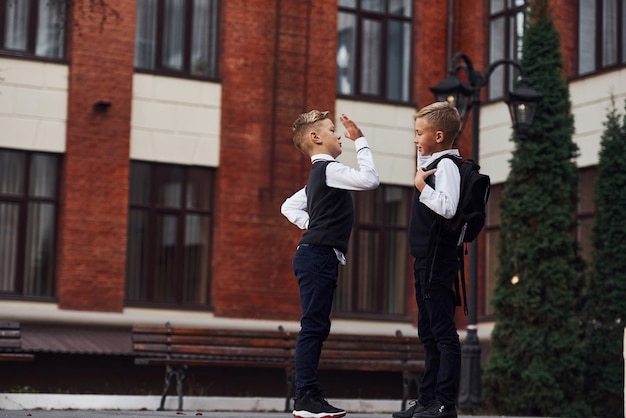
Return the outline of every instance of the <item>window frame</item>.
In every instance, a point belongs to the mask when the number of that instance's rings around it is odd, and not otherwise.
[[[185,13],[184,22],[185,22],[183,54],[183,65],[181,70],[176,70],[165,67],[162,60],[163,56],[165,29],[164,13],[166,0],[152,0],[157,2],[156,11],[155,47],[154,68],[148,68],[138,67],[136,60],[133,64],[134,72],[139,73],[207,81],[218,81],[220,72],[220,61],[221,31],[220,27],[221,17],[221,2],[217,0],[207,0],[215,3],[215,16],[208,16],[215,19],[215,39],[208,41],[215,46],[214,55],[212,58],[215,64],[213,73],[208,75],[203,75],[193,74],[191,70],[191,62],[193,35],[193,4],[194,0],[183,0],[185,3]],[[139,44],[136,31],[135,36],[136,47],[135,48],[135,56],[138,56],[138,47]],[[136,16],[139,18],[139,9]],[[136,22],[136,28],[140,27]]]
[[[348,71],[353,71],[353,84],[352,93],[341,93],[339,76],[342,70],[337,66],[337,78],[335,91],[338,98],[354,99],[364,101],[405,105],[413,102],[412,91],[413,77],[411,76],[413,72],[413,27],[414,11],[412,7],[409,16],[390,13],[391,2],[387,1],[382,2],[386,10],[382,11],[366,10],[362,0],[353,0],[351,6],[343,5],[339,0],[338,13],[338,21],[342,14],[354,16],[355,25],[353,46],[355,50],[353,64],[347,66]],[[406,91],[402,90],[401,95],[406,95],[406,100],[400,99],[390,99],[388,85],[389,59],[388,36],[391,23],[409,24],[410,35],[409,44],[406,48],[408,56],[404,57],[408,64],[406,79]],[[364,22],[371,21],[380,22],[380,59],[376,61],[380,63],[380,73],[375,81],[379,87],[379,93],[369,93],[363,92],[366,88],[362,74],[364,57],[362,37]],[[342,33],[338,30],[338,40],[342,37]],[[338,41],[337,48],[338,57],[340,45]]]
[[[577,55],[576,64],[576,77],[585,77],[622,68],[626,66],[626,27],[626,1],[622,0],[615,0],[617,9],[614,14],[617,20],[615,23],[615,51],[616,55],[615,59],[615,63],[603,64],[604,55],[603,46],[607,44],[605,37],[605,28],[603,24],[605,1],[611,0],[586,0],[595,2],[594,6],[593,26],[592,31],[595,38],[590,45],[582,45],[581,27],[583,19],[583,8],[582,3],[584,0],[579,0],[577,4],[577,44],[576,51]],[[582,56],[581,49],[593,45],[593,68],[585,71],[581,70],[581,62]]]
[[[0,56],[5,56],[13,58],[21,58],[40,61],[49,62],[65,63],[69,61],[67,52],[68,38],[68,33],[67,26],[69,21],[68,16],[68,6],[66,0],[55,0],[64,2],[63,9],[65,10],[63,36],[62,42],[63,52],[62,57],[50,57],[36,54],[37,37],[39,29],[38,21],[39,13],[39,0],[0,0]],[[5,38],[6,16],[6,9],[9,5],[10,1],[29,1],[29,8],[27,36],[28,35],[26,51],[7,49],[4,48]]]
[[[210,167],[169,164],[132,160],[129,187],[129,214],[126,251],[127,257],[125,278],[126,282],[125,306],[131,306],[191,310],[212,310],[212,296],[211,292],[212,272],[211,265],[213,246],[213,227],[215,212],[215,201],[214,197],[216,169]],[[204,237],[208,243],[204,257],[208,264],[206,272],[206,294],[202,296],[207,303],[196,303],[185,300],[185,273],[186,269],[185,260],[186,255],[184,242],[185,238],[186,222],[194,215],[203,216],[208,219],[208,236]],[[157,238],[161,227],[158,219],[173,216],[176,220],[175,238],[176,244],[174,250],[175,281],[172,285],[174,293],[172,301],[157,300],[155,290],[158,250],[159,242]],[[159,192],[166,189],[161,189],[157,178],[165,169],[182,169],[182,177],[179,207],[166,206],[159,203]],[[188,198],[187,193],[191,184],[190,179],[191,170],[205,170],[208,175],[208,185],[209,205],[208,209],[189,208],[186,204]],[[149,174],[148,203],[134,203],[132,197],[132,186],[133,168],[137,165],[143,165],[149,168]],[[141,246],[137,248],[131,248],[131,232],[133,211],[139,211],[147,217],[146,240],[148,248]],[[129,272],[133,267],[136,271],[139,264],[131,266],[130,251],[146,253],[146,258],[138,261],[145,263],[143,276],[132,279]],[[137,299],[130,299],[129,286],[133,285],[130,280],[138,280],[138,292],[141,293]]]
[[[5,299],[31,300],[38,301],[54,301],[56,297],[56,277],[57,273],[60,205],[60,196],[61,178],[63,159],[60,154],[36,151],[26,151],[14,149],[0,148],[0,152],[11,152],[20,153],[25,156],[23,179],[24,192],[20,195],[8,194],[0,194],[0,202],[7,202],[18,205],[17,240],[17,247],[15,277],[12,278],[15,291],[9,292],[0,292],[0,298]],[[48,280],[49,294],[43,295],[24,295],[27,266],[27,238],[29,230],[29,208],[34,203],[40,203],[53,205],[54,212],[52,224],[52,240],[50,276]],[[33,158],[38,155],[52,156],[55,160],[56,177],[53,183],[55,190],[54,197],[40,196],[31,196],[30,192],[31,182],[31,170]]]
[[[526,17],[526,12],[529,6],[529,0],[522,0],[522,4],[515,4],[515,0],[502,0],[502,9],[493,12],[494,0],[489,1],[489,20],[488,25],[489,41],[488,54],[489,64],[497,61],[501,59],[508,59],[517,62],[521,61],[521,46],[523,34],[518,34],[515,25],[518,24],[517,19],[521,16],[523,20],[522,27],[525,27]],[[494,69],[488,83],[488,101],[493,102],[502,100],[506,97],[507,93],[513,89],[514,82],[517,78],[519,74],[517,69],[507,65],[503,66],[501,65]],[[494,56],[493,40],[501,37],[504,47],[503,56]],[[503,33],[493,34],[493,22],[502,19],[504,23]],[[494,83],[498,82],[497,77],[501,73],[501,94],[497,94]]]
[[[412,200],[414,187],[409,186],[381,184],[376,190],[352,192],[355,209],[355,215],[346,265],[339,267],[339,285],[337,289],[333,311],[335,316],[343,318],[349,318],[383,320],[408,320],[409,306],[410,301],[414,299],[412,289],[413,274],[408,242],[408,226],[410,221]],[[384,291],[388,267],[385,262],[391,252],[388,237],[390,232],[404,234],[406,257],[400,257],[401,265],[396,265],[396,271],[404,272],[402,277],[397,278],[396,291],[400,293],[395,299],[401,300],[402,305],[397,313],[388,313],[383,311],[385,307],[385,297],[390,295]],[[363,241],[367,244],[374,244],[378,251],[373,257],[378,260],[375,277],[375,288],[368,293],[376,295],[375,306],[370,306],[368,311],[354,309],[359,307],[358,299],[365,296],[358,291],[367,287],[369,276],[359,271],[363,260],[371,259],[372,254],[360,252],[358,247]],[[391,225],[388,220],[388,206],[380,203],[389,189],[399,189],[401,198],[397,200],[405,206],[404,223]],[[361,220],[359,207],[369,202],[373,205],[369,210],[377,210],[379,220]],[[376,233],[375,242],[359,239],[361,234]],[[349,299],[347,307],[341,307],[342,299]]]

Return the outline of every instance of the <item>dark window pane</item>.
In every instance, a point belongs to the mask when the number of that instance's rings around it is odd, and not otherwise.
[[[137,12],[135,57],[135,67],[143,69],[154,69],[156,58],[156,49],[157,41],[156,37],[157,29],[157,0],[137,0]]]
[[[6,2],[5,11],[5,24],[4,43],[3,48],[18,51],[26,51],[28,38],[28,26],[29,8],[30,2],[22,0],[20,1],[16,1]]]
[[[161,165],[156,171],[157,203],[158,206],[177,208],[181,206],[183,179],[183,168],[176,166]]]
[[[408,54],[405,54],[406,48],[410,45],[411,27],[409,23],[391,21],[388,25],[387,48],[387,94],[389,99],[397,101],[409,101],[409,84],[410,58]]]
[[[389,0],[389,13],[392,15],[411,17],[412,15],[412,0]]]
[[[380,22],[366,19],[363,22],[361,38],[363,41],[361,45],[361,53],[362,57],[361,72],[362,88],[361,93],[371,95],[376,95],[380,93],[381,59],[382,33],[382,27]]]
[[[132,162],[131,165],[132,165],[130,177],[130,203],[133,204],[148,205],[150,202],[151,176],[151,169],[150,165],[146,163]]]
[[[361,0],[361,8],[364,10],[378,12],[384,12],[385,10],[385,2],[382,0]]]
[[[383,276],[383,307],[382,311],[387,314],[400,315],[406,313],[406,288],[407,268],[410,258],[408,240],[406,230],[400,231],[389,231],[386,238],[385,265],[385,270]]]
[[[210,218],[207,216],[189,215],[186,220],[185,231],[185,248],[184,246],[185,270],[184,293],[183,298],[184,302],[198,304],[207,304],[209,292],[210,260],[208,256],[210,253]]]
[[[378,284],[379,262],[380,258],[372,255],[380,254],[380,240],[377,232],[363,231],[356,236],[357,242],[357,247],[359,255],[359,266],[358,264],[360,283],[359,281],[357,303],[355,308],[356,312],[367,312],[376,313],[377,304],[379,296],[377,285]]]
[[[187,188],[186,207],[189,209],[210,210],[212,191],[212,183],[210,178],[206,174],[206,170],[196,169],[189,169],[189,179]]]
[[[15,292],[15,280],[17,272],[18,242],[19,224],[19,205],[12,203],[0,202],[0,292]]]
[[[155,242],[156,249],[155,266],[154,265],[155,275],[154,298],[158,301],[176,301],[175,289],[176,269],[176,255],[177,229],[177,216],[162,215],[157,217],[156,241]]]
[[[54,244],[55,230],[55,207],[51,204],[42,204],[34,203],[29,205],[28,211],[27,232],[25,254],[24,294],[31,296],[43,296],[52,294],[53,277],[54,269],[54,252],[55,248]]]
[[[6,150],[0,150],[0,194],[15,195],[22,195],[25,191],[24,185],[25,177],[25,167],[26,155],[21,152],[17,152]]]
[[[356,4],[357,0],[339,0],[339,6],[341,7],[356,8]]]
[[[412,189],[405,187],[386,186],[384,193],[384,199],[386,219],[386,225],[402,227],[408,227],[408,222],[410,210],[410,206],[412,201]]]
[[[65,16],[66,8],[65,1],[39,0],[38,27],[36,40],[35,55],[50,58],[62,58],[64,54],[64,47],[65,27],[66,21]]]
[[[162,54],[162,66],[167,69],[183,70],[183,63],[185,27],[185,0],[165,0],[164,25],[164,38]]]
[[[618,38],[618,22],[619,18],[617,0],[603,0],[603,5],[602,28],[603,32],[602,53],[602,66],[609,66],[617,63],[617,56],[618,50],[617,46]]]
[[[30,178],[29,195],[34,197],[53,198],[57,195],[57,186],[56,182],[57,178],[57,159],[49,155],[41,154],[34,154],[31,159],[31,169]]]
[[[578,38],[579,42],[578,57],[579,74],[586,74],[595,70],[596,40],[596,13],[595,0],[580,0],[579,5],[579,29]]]
[[[129,212],[128,235],[127,245],[126,296],[129,301],[140,301],[145,299],[147,294],[147,288],[148,262],[150,237],[149,239],[148,211],[132,209]]]
[[[339,12],[339,30],[338,41],[337,64],[337,89],[339,93],[348,95],[354,93],[355,79],[356,35],[356,18],[354,15]]]
[[[217,0],[195,0],[194,4],[191,54],[191,70],[192,74],[202,76],[213,76],[216,72],[217,62]]]

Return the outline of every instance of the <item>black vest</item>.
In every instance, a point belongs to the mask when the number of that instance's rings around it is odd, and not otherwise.
[[[412,212],[409,227],[409,243],[411,256],[418,258],[425,258],[430,256],[429,251],[433,250],[438,241],[437,251],[439,255],[446,257],[455,257],[456,253],[456,245],[454,238],[447,237],[440,234],[437,225],[437,221],[444,219],[418,200],[421,193],[415,186],[412,207]],[[427,183],[433,187],[432,181],[433,175],[427,179]]]
[[[349,191],[330,187],[326,183],[326,166],[335,161],[320,161],[313,164],[306,187],[307,203],[307,208],[309,215],[309,223],[308,228],[303,234],[299,244],[325,245],[335,248],[346,254],[354,218],[354,208],[352,196]]]

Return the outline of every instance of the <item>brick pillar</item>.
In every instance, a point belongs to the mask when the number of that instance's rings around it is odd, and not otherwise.
[[[135,1],[107,0],[105,8],[90,9],[90,1],[74,2],[73,20],[69,28],[68,54],[70,61],[67,133],[60,215],[57,283],[57,294],[60,308],[67,309],[119,312],[123,309],[127,226],[131,104],[135,29]],[[108,108],[97,109],[93,106],[99,101],[111,104]]]
[[[291,137],[291,124],[300,113],[315,107],[333,111],[335,100],[336,22],[337,0],[248,0],[244,8],[236,1],[223,2],[222,105],[220,166],[218,171],[213,263],[213,291],[214,313],[219,316],[298,319],[300,312],[297,286],[290,263],[301,232],[280,214],[280,206],[285,198],[304,185],[310,164],[294,147]]]

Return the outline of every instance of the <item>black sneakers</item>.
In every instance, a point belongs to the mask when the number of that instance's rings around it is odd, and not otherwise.
[[[412,418],[457,418],[457,414],[456,409],[454,405],[445,405],[438,401],[433,401],[425,408],[420,412],[415,411]]]
[[[414,415],[414,413],[419,413],[425,410],[430,404],[430,403],[425,406],[421,404],[418,400],[410,400],[408,409],[401,411],[392,413],[392,418],[412,418]]]
[[[300,398],[297,398],[294,405],[293,416],[297,418],[338,418],[346,415],[346,411],[334,407],[327,402],[327,401],[319,391],[308,391],[305,395]]]

